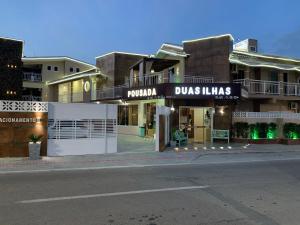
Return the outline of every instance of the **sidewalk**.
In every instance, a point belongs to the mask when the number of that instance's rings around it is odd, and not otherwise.
[[[300,150],[299,146],[276,145],[231,145],[229,150],[227,145],[218,145],[214,144],[214,150],[207,146],[206,150],[200,147],[196,150],[191,147],[185,149],[181,148],[175,151],[171,148],[162,153],[153,151],[137,153],[121,153],[102,155],[69,156],[61,157],[44,157],[40,160],[29,160],[26,158],[4,158],[0,159],[0,174],[11,172],[57,171],[72,170],[81,170],[98,169],[111,168],[134,167],[173,165],[198,164],[215,163],[244,162],[256,160],[275,159],[300,159]]]

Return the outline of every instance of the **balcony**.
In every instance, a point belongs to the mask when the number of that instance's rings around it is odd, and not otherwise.
[[[197,76],[190,76],[186,75],[182,77],[177,75],[171,76],[172,77],[167,77],[162,73],[151,73],[151,74],[140,76],[136,76],[131,78],[129,82],[129,86],[132,87],[147,86],[151,86],[164,83],[213,83],[213,77]]]
[[[39,82],[42,82],[42,77],[40,73],[30,72],[23,72],[23,81]]]
[[[247,88],[249,94],[260,95],[270,95],[277,96],[275,95],[295,96],[300,96],[300,84],[296,83],[289,83],[278,81],[255,80],[251,79],[239,79],[232,82],[237,83],[238,83]]]
[[[40,96],[27,95],[23,95],[22,98],[23,101],[42,101],[42,97]]]
[[[96,96],[93,96],[93,93],[92,96],[92,100],[103,99],[112,99],[121,98],[123,94],[123,88],[128,88],[128,85],[119,85],[121,86],[116,86],[102,89],[96,90]]]

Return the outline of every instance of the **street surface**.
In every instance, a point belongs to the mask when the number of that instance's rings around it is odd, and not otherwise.
[[[254,225],[299,225],[300,217],[300,160],[283,160],[269,161],[266,156],[262,161],[204,164],[179,165],[132,168],[115,168],[88,170],[60,171],[4,174],[0,174],[0,225],[39,225],[43,224],[52,225],[175,225]]]

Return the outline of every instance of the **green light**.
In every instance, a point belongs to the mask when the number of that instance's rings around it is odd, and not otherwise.
[[[290,132],[290,135],[291,139],[297,139],[298,137],[297,133],[295,132]]]
[[[267,135],[267,139],[275,139],[276,137],[276,129],[272,128],[273,127],[268,127]]]
[[[253,128],[250,134],[251,138],[252,139],[256,140],[259,139],[258,129],[256,128],[257,127]]]

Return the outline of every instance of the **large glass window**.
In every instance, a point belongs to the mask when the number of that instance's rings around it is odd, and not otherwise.
[[[138,105],[119,105],[118,108],[118,125],[128,125],[137,126],[138,124]]]

